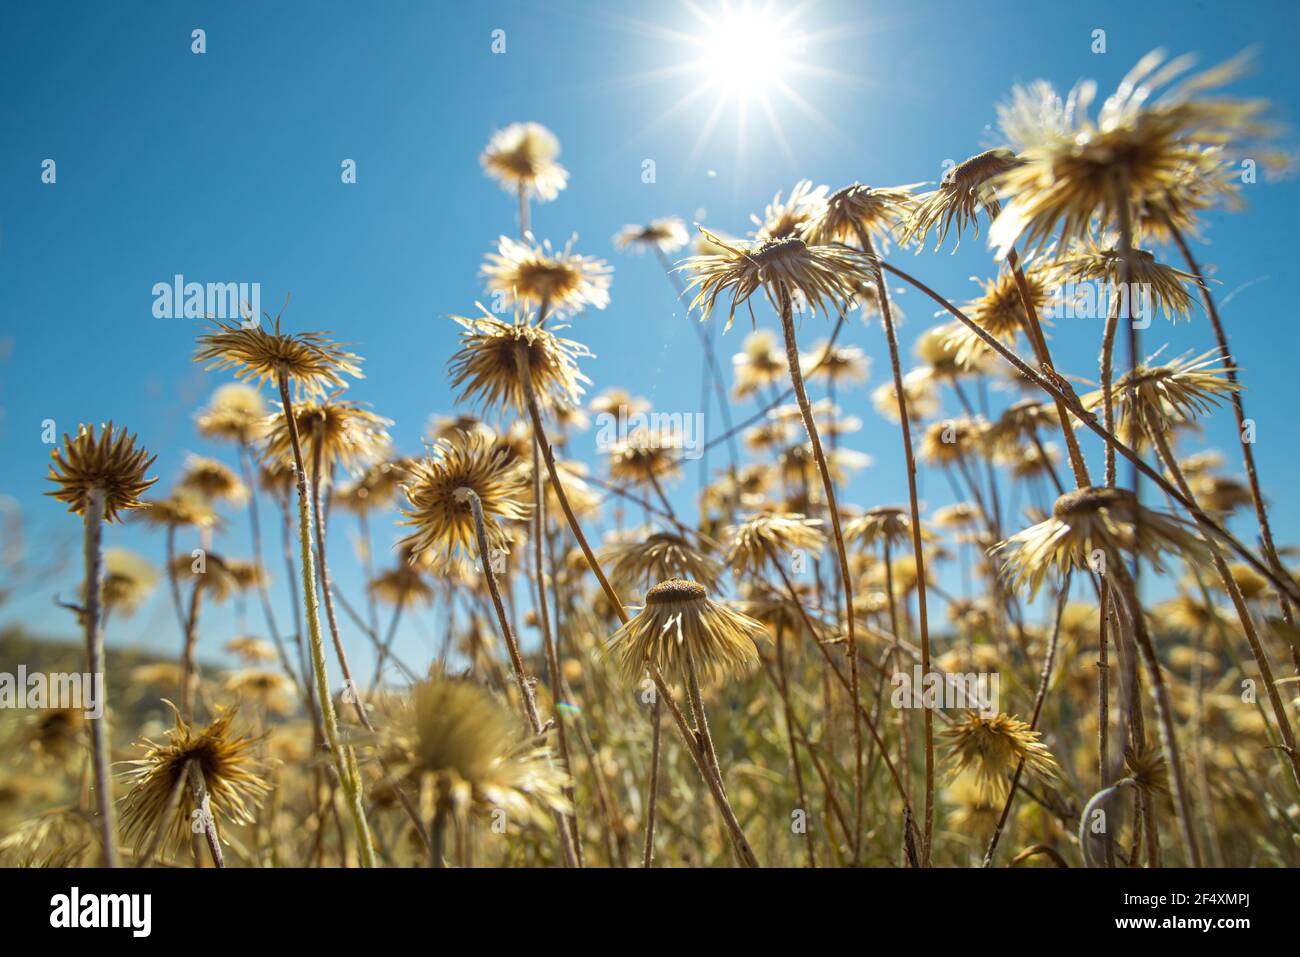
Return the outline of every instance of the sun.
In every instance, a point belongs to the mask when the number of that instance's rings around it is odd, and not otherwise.
[[[700,62],[708,82],[724,95],[744,100],[760,98],[768,92],[784,84],[803,39],[801,32],[791,28],[788,22],[778,20],[770,8],[758,9],[746,4],[743,8],[726,9],[715,19],[708,21],[702,43],[703,50]]]

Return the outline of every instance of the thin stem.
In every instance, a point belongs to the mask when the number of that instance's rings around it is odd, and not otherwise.
[[[1138,453],[1110,431],[1097,422],[1095,415],[1078,405],[1070,405],[1071,412],[1102,440],[1111,445],[1147,478],[1180,505],[1187,509],[1249,565],[1272,583],[1278,590],[1292,601],[1300,602],[1300,584],[1287,580],[1252,552],[1249,548],[1201,509],[1198,504],[1182,495],[1171,482],[1144,461]],[[1054,398],[1059,397],[1070,403],[1069,396],[1058,383],[1031,368],[996,338],[990,335],[955,306],[917,278],[882,260],[880,268],[897,276],[928,296],[975,333],[981,340],[1025,377]]]
[[[854,752],[854,810],[855,830],[853,844],[855,850],[859,846],[863,813],[862,788],[864,769],[864,753],[861,721],[859,712],[860,690],[857,662],[852,576],[848,563],[836,495],[810,402],[804,384],[793,321],[790,292],[782,284],[778,288],[781,322],[787,361],[795,395],[818,468],[829,511],[844,593],[847,651],[849,666],[849,694],[852,700],[852,736]]]
[[[863,250],[869,258],[878,295],[882,321],[886,335],[899,411],[909,494],[909,504],[913,549],[917,570],[918,623],[923,674],[929,674],[930,666],[926,572],[916,479],[916,466],[910,431],[910,421],[901,369],[898,344],[887,287],[882,272],[883,260],[876,255],[869,234],[860,228],[857,233]],[[934,818],[934,762],[933,717],[931,709],[926,706],[923,711],[925,759],[925,791],[923,837],[921,849],[921,866],[928,866],[931,855],[931,841]]]
[[[202,827],[209,853],[215,867],[222,868],[226,866],[221,848],[214,817],[212,813],[202,770],[197,760],[186,763],[192,798],[198,813],[197,818]]]
[[[1058,596],[1054,625],[1045,656],[1030,723],[1030,731],[1036,730],[1048,689],[1059,643],[1062,622],[1069,595],[1071,576],[1068,570],[1063,577]],[[1000,838],[1013,805],[1017,788],[1025,766],[1023,757],[1017,765],[1005,803],[983,860],[983,868],[991,867]]]
[[[277,377],[282,404],[294,458],[299,521],[298,525],[303,596],[306,614],[308,637],[322,727],[343,787],[354,826],[363,866],[370,868],[375,865],[374,850],[362,801],[362,788],[352,749],[343,745],[331,696],[320,620],[312,542],[311,521],[306,469],[303,460],[300,438],[286,374],[282,371]]]
[[[458,501],[469,505],[474,521],[483,577],[487,584],[495,613],[510,657],[516,685],[520,695],[526,722],[533,736],[543,735],[543,728],[537,708],[534,691],[504,605],[492,565],[492,551],[488,541],[482,503],[477,493],[472,488],[462,487],[454,493]],[[573,846],[573,836],[566,818],[555,811],[558,836],[565,866],[576,867],[577,861]]]
[[[642,866],[647,869],[653,867],[654,842],[659,784],[659,773],[661,758],[661,739],[662,705],[656,693],[651,712],[652,740],[652,749],[645,824],[645,834]]]
[[[1259,481],[1251,442],[1247,438],[1246,420],[1241,389],[1232,389],[1230,397],[1236,421],[1246,475],[1262,538],[1264,555],[1279,574],[1284,574],[1274,543],[1272,532]],[[1238,381],[1237,366],[1215,300],[1210,291],[1209,285],[1183,234],[1173,223],[1168,222],[1169,229],[1191,272],[1196,278],[1200,294],[1215,335],[1228,380],[1235,385]],[[1293,611],[1286,596],[1279,593],[1282,615],[1288,625],[1294,625]],[[1300,673],[1300,648],[1293,648],[1293,662]]]
[[[546,569],[543,550],[546,525],[546,505],[540,465],[540,450],[535,440],[532,444],[532,472],[535,509],[534,514],[534,557],[537,592],[538,622],[541,630],[551,683],[559,756],[569,783],[564,788],[573,810],[565,825],[570,829],[576,866],[583,866],[581,832],[574,786],[573,765],[570,756],[565,716],[560,704],[563,699],[563,683],[556,640],[551,628],[546,589]]]
[[[90,490],[84,514],[84,547],[85,587],[83,616],[88,669],[92,681],[100,685],[100,717],[88,718],[91,732],[94,778],[99,821],[103,866],[114,869],[119,866],[110,762],[111,741],[106,681],[104,639],[101,615],[101,599],[103,556],[102,533],[105,510],[105,490],[96,486]]]

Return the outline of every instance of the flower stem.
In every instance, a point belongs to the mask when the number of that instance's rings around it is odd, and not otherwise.
[[[101,597],[103,556],[102,533],[105,510],[105,491],[97,487],[90,490],[84,516],[84,554],[85,574],[84,623],[88,668],[92,680],[101,682],[101,716],[89,719],[92,743],[94,777],[99,820],[103,867],[114,868],[119,866],[110,763],[111,744],[104,665],[104,638],[101,616]]]
[[[362,788],[351,746],[344,746],[340,735],[329,684],[320,620],[313,549],[307,473],[303,459],[301,444],[286,374],[281,372],[277,379],[294,458],[299,521],[298,525],[302,582],[309,645],[316,687],[316,695],[323,731],[332,754],[353,822],[363,866],[369,868],[375,866],[374,850],[364,810]]]
[[[534,736],[540,736],[543,731],[531,682],[527,675],[524,661],[506,612],[494,571],[491,566],[492,559],[481,500],[473,489],[463,487],[455,492],[457,496],[469,504],[473,517],[482,570],[510,658],[526,721]],[[567,818],[556,811],[554,815],[563,858],[567,867],[577,867],[577,861],[573,846],[573,837]]]
[[[913,551],[917,570],[918,621],[922,672],[929,675],[930,665],[926,572],[916,479],[916,467],[910,432],[910,422],[901,370],[897,338],[887,289],[882,270],[883,262],[875,253],[869,234],[859,228],[859,238],[863,251],[869,258],[878,296],[882,321],[885,330],[899,410],[908,486]],[[923,711],[925,759],[925,790],[923,836],[920,850],[922,867],[928,866],[931,855],[931,842],[934,819],[934,751],[932,710],[927,706]]]
[[[920,280],[892,264],[880,261],[881,268],[907,282],[932,299],[971,330],[997,354],[1051,397],[1065,400],[1072,413],[1103,441],[1109,444],[1174,501],[1190,512],[1248,564],[1272,583],[1279,593],[1300,604],[1300,585],[1279,574],[1219,523],[1204,512],[1196,502],[1188,499],[1156,469],[1147,464],[1136,451],[1096,421],[1096,416],[1079,405],[1073,404],[1061,385],[1055,381],[1059,374],[1050,378],[1030,367],[1003,344],[980,327],[954,305]]]

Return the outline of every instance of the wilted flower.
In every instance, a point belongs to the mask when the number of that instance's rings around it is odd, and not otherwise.
[[[560,150],[559,141],[549,129],[535,122],[514,123],[495,133],[479,159],[483,167],[507,192],[518,193],[544,201],[553,201],[566,186],[568,173],[556,160]]]
[[[627,682],[637,681],[647,669],[658,669],[669,681],[685,681],[691,669],[700,681],[722,682],[727,677],[741,675],[758,662],[755,639],[766,632],[762,624],[708,598],[706,589],[698,583],[681,579],[672,579],[657,584],[648,591],[644,608],[610,638],[608,647],[619,656],[620,668]]]
[[[48,478],[59,487],[47,494],[67,504],[70,512],[85,516],[93,492],[102,495],[104,521],[118,521],[118,511],[148,507],[139,497],[158,480],[144,476],[156,458],[142,448],[136,448],[136,436],[123,429],[116,430],[110,420],[96,439],[95,426],[81,426],[75,438],[64,435],[63,447],[52,450]]]

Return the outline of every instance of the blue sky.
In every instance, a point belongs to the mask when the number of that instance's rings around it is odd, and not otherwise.
[[[653,258],[619,255],[609,239],[622,225],[672,213],[734,234],[747,231],[749,215],[802,176],[835,187],[854,181],[883,185],[938,179],[945,160],[960,160],[985,146],[996,105],[1015,83],[1045,77],[1061,88],[1094,76],[1103,94],[1150,48],[1198,53],[1206,65],[1255,46],[1258,68],[1233,90],[1272,98],[1280,119],[1294,124],[1300,69],[1292,47],[1300,20],[1295,4],[835,2],[775,5],[807,39],[787,80],[805,105],[774,92],[771,109],[781,133],[751,104],[743,120],[734,103],[715,113],[717,93],[698,95],[700,71],[669,69],[698,59],[702,50],[680,39],[708,33],[697,12],[682,3],[224,3],[55,4],[12,1],[0,13],[0,495],[21,508],[28,550],[44,561],[76,545],[80,525],[47,497],[41,421],[53,418],[61,431],[108,418],[130,426],[159,457],[154,471],[166,486],[189,451],[214,452],[194,434],[192,413],[225,378],[189,362],[196,322],[153,318],[151,288],[179,273],[198,281],[260,281],[264,310],[291,294],[289,328],[329,330],[364,354],[366,376],[351,393],[394,420],[398,447],[415,453],[428,415],[454,408],[444,366],[456,345],[451,313],[468,313],[483,294],[477,269],[497,235],[516,231],[513,200],[481,174],[477,156],[493,131],[519,119],[543,122],[560,137],[571,183],[556,202],[533,207],[536,233],[614,264],[611,306],[576,318],[571,331],[598,356],[583,365],[596,390],[621,384],[667,411],[695,411],[699,371],[695,339]],[[1213,266],[1258,431],[1257,455],[1281,541],[1300,539],[1300,524],[1285,492],[1298,468],[1290,295],[1297,182],[1247,185],[1245,213],[1207,216],[1202,259]],[[866,424],[849,444],[876,459],[851,485],[849,500],[867,506],[906,498],[897,430],[873,414],[867,393],[888,371],[880,328],[854,324],[845,336],[873,357],[871,383],[842,399]],[[71,595],[80,575],[70,562],[0,608],[0,621],[18,619],[50,633],[71,635],[71,619],[50,598]],[[970,275],[993,275],[983,242],[965,242],[957,255],[906,255],[903,265],[958,302],[974,293]],[[1100,329],[1089,321],[1062,321],[1052,335],[1058,366],[1094,378]],[[161,596],[132,620],[113,624],[109,641],[175,649],[175,624]],[[1160,319],[1144,336],[1176,354],[1214,344],[1200,312],[1176,329]],[[915,291],[903,294],[905,349],[930,322],[931,307]],[[108,541],[158,557],[161,541],[131,525],[112,529]],[[1227,410],[1208,422],[1204,440],[1238,463]],[[401,648],[416,660],[433,625],[416,623],[402,633]],[[950,500],[946,481],[929,474],[922,491],[931,509]],[[230,554],[247,554],[245,519],[232,515]],[[205,643],[211,653],[235,624],[214,615]],[[724,358],[739,348],[746,327],[740,321],[719,347]],[[339,585],[356,596],[357,574],[339,560]],[[816,318],[801,330],[806,345],[830,331]],[[672,494],[689,510],[694,472]],[[207,53],[191,53],[192,29],[206,30]],[[41,183],[41,162],[57,161],[57,184]],[[340,183],[343,160],[356,160],[357,183]],[[1105,29],[1107,52],[1091,53],[1092,30]],[[490,51],[495,29],[505,30],[506,53]],[[591,433],[575,446],[595,463]],[[642,182],[644,160],[655,161],[655,182]]]

